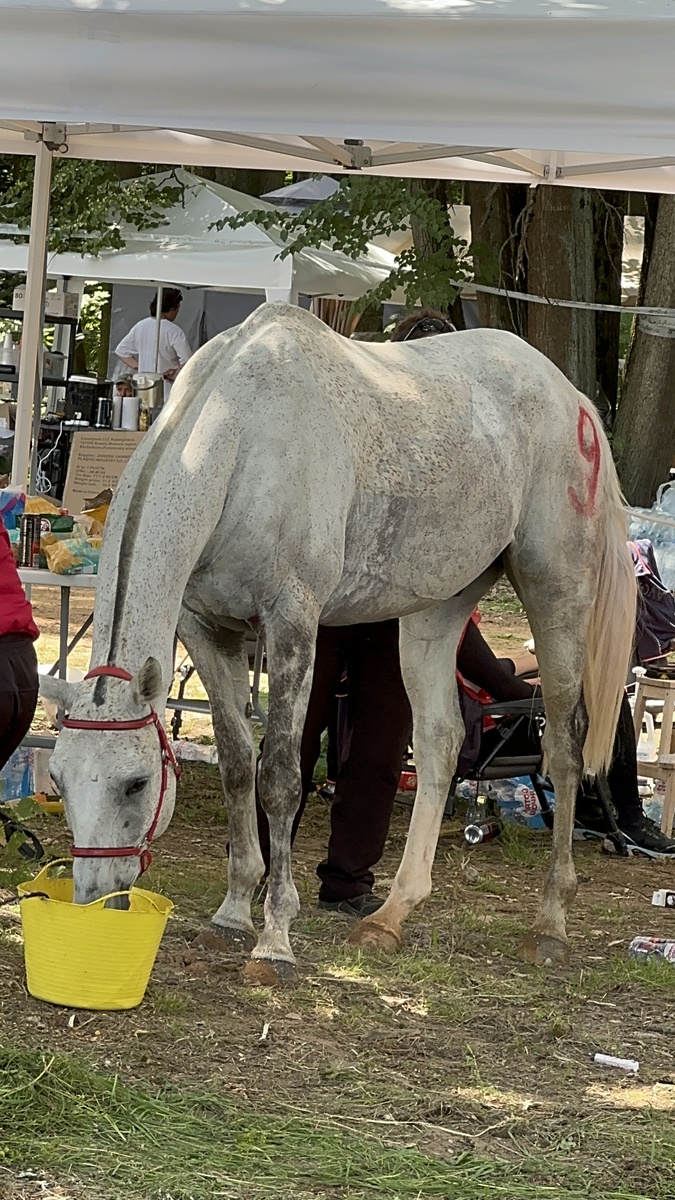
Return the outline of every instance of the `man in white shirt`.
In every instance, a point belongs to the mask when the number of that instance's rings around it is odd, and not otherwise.
[[[175,324],[183,294],[177,289],[171,288],[163,290],[158,359],[155,367],[157,331],[157,298],[153,299],[150,305],[150,316],[136,323],[115,349],[115,353],[126,366],[137,372],[157,372],[164,377],[164,401],[168,399],[172,383],[181,369],[193,354],[183,330]]]

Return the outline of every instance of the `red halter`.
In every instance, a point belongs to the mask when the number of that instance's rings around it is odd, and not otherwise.
[[[152,858],[149,848],[158,824],[168,784],[168,766],[172,768],[177,781],[180,777],[180,769],[165,730],[153,706],[146,716],[133,720],[108,720],[94,721],[63,718],[62,726],[71,729],[100,731],[137,730],[154,724],[160,743],[162,769],[160,795],[151,823],[139,846],[103,847],[71,847],[72,857],[85,857],[98,858],[140,856],[140,874],[144,873],[150,865]],[[129,682],[133,677],[128,671],[115,666],[101,666],[93,669],[85,676],[85,681],[100,677],[113,677]]]

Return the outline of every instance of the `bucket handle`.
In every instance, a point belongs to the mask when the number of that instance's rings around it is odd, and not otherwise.
[[[104,907],[108,900],[121,896],[130,896],[132,889],[124,889],[111,892],[84,905],[78,906],[83,908]],[[36,886],[43,877],[48,875],[51,869],[58,866],[72,864],[72,858],[62,858],[52,860],[46,864],[32,882]],[[163,909],[150,895],[146,894],[147,900],[157,912],[162,913]],[[49,899],[47,895],[36,891],[25,895],[25,899],[38,897]]]
[[[52,869],[58,866],[72,864],[72,859],[68,858],[60,858],[51,860],[45,864],[38,874],[32,881],[32,883],[36,884],[44,878],[42,877],[48,877]]]
[[[124,890],[115,891],[92,901],[85,905],[79,906],[83,908],[105,907],[106,902],[111,899],[120,896],[126,896],[130,897],[132,888]],[[162,908],[156,903],[152,897],[146,896],[148,901],[157,912],[163,912]]]

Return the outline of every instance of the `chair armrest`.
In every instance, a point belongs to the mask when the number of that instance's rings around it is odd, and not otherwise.
[[[544,714],[544,703],[542,697],[533,697],[528,699],[497,702],[484,706],[483,711],[484,715],[497,716],[503,716],[540,715]]]

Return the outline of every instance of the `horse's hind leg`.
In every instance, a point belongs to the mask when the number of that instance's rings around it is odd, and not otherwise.
[[[179,634],[190,654],[208,694],[218,751],[220,773],[228,809],[230,850],[227,897],[213,917],[211,932],[200,935],[199,941],[214,948],[220,945],[235,949],[251,950],[255,942],[255,931],[251,918],[251,901],[253,890],[264,870],[259,844],[255,810],[254,778],[255,766],[253,741],[247,709],[250,698],[248,659],[244,634],[223,630],[207,630],[197,618],[183,609],[179,625]]]
[[[402,923],[410,911],[430,894],[432,867],[445,804],[465,731],[459,703],[456,675],[457,646],[465,625],[477,602],[499,573],[495,571],[484,576],[455,599],[401,620],[401,670],[413,713],[413,739],[418,781],[417,793],[404,854],[389,896],[377,913],[358,924],[349,939],[353,944],[395,951],[402,943]]]
[[[525,606],[534,636],[547,718],[544,746],[556,799],[550,865],[536,921],[522,945],[522,956],[538,965],[566,964],[569,959],[566,917],[577,887],[572,848],[576,795],[583,773],[583,749],[587,728],[587,718],[582,692],[582,680],[586,655],[586,640],[592,602],[580,552],[577,559],[580,567],[571,573],[560,555],[558,562],[532,572],[510,552],[507,558],[507,569]]]

